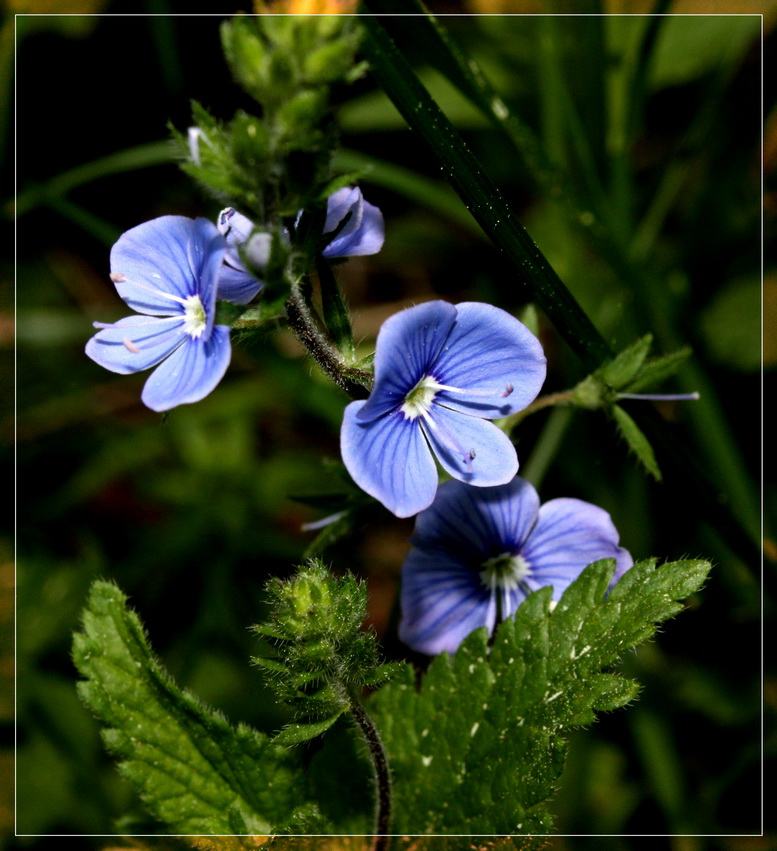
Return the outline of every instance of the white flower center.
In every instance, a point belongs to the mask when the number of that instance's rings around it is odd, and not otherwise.
[[[428,414],[432,407],[432,404],[437,392],[441,387],[435,379],[431,376],[424,376],[406,396],[404,401],[400,408],[407,420],[414,420],[421,416]]]
[[[489,559],[482,563],[482,570],[479,575],[482,583],[492,591],[498,588],[502,588],[508,591],[516,590],[531,571],[530,564],[520,555],[506,552]]]
[[[194,294],[181,302],[184,308],[184,331],[194,339],[200,338],[207,325],[207,320],[205,311],[199,295]]]

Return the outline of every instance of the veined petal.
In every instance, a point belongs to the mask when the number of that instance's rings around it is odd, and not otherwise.
[[[518,461],[516,451],[508,436],[494,424],[482,419],[445,408],[435,403],[427,418],[423,418],[422,427],[441,465],[453,477],[474,486],[487,487],[505,484],[514,478],[518,470]]]
[[[495,604],[492,594],[480,581],[478,574],[449,553],[430,553],[412,549],[403,567],[401,598],[402,616],[399,627],[399,638],[416,651],[432,655],[445,651],[454,653],[464,638],[482,625],[492,629],[495,621]]]
[[[383,246],[385,235],[383,215],[379,208],[366,201],[361,201],[361,214],[358,218],[354,215],[343,230],[324,249],[322,253],[325,257],[339,257],[364,256],[378,253]]]
[[[323,229],[324,235],[332,233],[349,213],[353,215],[342,232],[348,230],[351,232],[360,226],[363,213],[362,202],[362,193],[360,187],[343,187],[330,195],[327,200],[327,213]]]
[[[200,217],[193,221],[188,246],[188,254],[191,268],[206,316],[206,328],[203,334],[203,339],[209,339],[214,326],[218,281],[227,247],[225,239],[219,233],[214,223],[207,219]]]
[[[406,419],[402,413],[398,412],[368,421],[361,420],[358,415],[366,402],[358,401],[350,403],[345,411],[341,435],[341,451],[344,463],[355,482],[365,491],[379,501],[398,517],[409,517],[427,507],[433,500],[437,485],[437,473],[432,454],[417,423]]]
[[[243,305],[248,304],[260,291],[264,286],[264,282],[251,276],[240,261],[236,262],[232,258],[222,264],[219,274],[217,289],[217,299]]]
[[[111,252],[111,273],[118,293],[130,307],[141,313],[164,316],[182,313],[181,300],[199,294],[207,312],[207,293],[203,298],[201,276],[205,268],[220,264],[225,245],[213,224],[204,219],[194,220],[181,216],[163,216],[141,224],[124,233],[114,245]],[[219,255],[217,263],[213,254]]]
[[[217,221],[217,226],[218,230],[226,239],[229,246],[235,246],[246,241],[253,230],[254,224],[251,220],[231,207],[222,210],[219,215]]]
[[[474,394],[440,391],[439,401],[448,407],[482,417],[493,419],[524,409],[539,393],[546,376],[546,361],[540,341],[520,322],[505,311],[488,304],[469,302],[456,305],[457,316],[456,322],[432,370],[438,383],[466,391],[471,388]],[[493,391],[493,395],[482,395],[487,390]]]
[[[411,543],[420,550],[440,550],[455,553],[477,573],[486,559],[508,552],[517,552],[528,537],[537,519],[539,508],[539,497],[532,485],[518,477],[505,485],[485,488],[473,487],[454,480],[443,483],[439,488],[433,504],[418,515]]]
[[[230,207],[221,211],[217,220],[218,231],[225,237],[227,244],[226,254],[218,275],[217,288],[217,299],[240,304],[248,304],[264,286],[264,282],[260,281],[249,274],[240,258],[238,246],[247,241],[254,227],[253,221]]]
[[[595,505],[574,498],[560,498],[547,502],[540,508],[537,523],[520,553],[530,565],[529,585],[533,588],[553,585],[553,599],[558,600],[565,589],[580,573],[589,564],[600,559],[615,557],[617,564],[614,582],[634,563],[629,552],[618,545],[619,535],[608,513]]]
[[[164,411],[179,405],[199,401],[210,393],[222,378],[230,361],[231,351],[228,326],[215,325],[209,340],[189,338],[157,367],[146,382],[141,399],[147,406],[156,411]]]
[[[369,399],[360,411],[359,419],[370,420],[382,416],[402,404],[406,396],[425,375],[438,356],[446,341],[456,319],[456,307],[446,302],[438,300],[410,307],[392,316],[382,325],[377,338],[374,364],[375,384]]]
[[[129,374],[144,370],[158,363],[189,338],[184,329],[184,320],[182,316],[162,317],[151,317],[144,315],[134,315],[120,320],[110,327],[101,330],[87,342],[85,351],[88,356],[102,367],[119,374]]]

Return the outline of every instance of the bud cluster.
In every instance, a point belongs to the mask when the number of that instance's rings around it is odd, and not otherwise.
[[[341,578],[335,577],[318,560],[313,559],[289,580],[271,579],[266,585],[271,609],[268,621],[253,628],[257,634],[270,640],[275,653],[255,658],[253,662],[274,674],[272,683],[280,699],[294,708],[297,717],[317,718],[338,715],[349,708],[353,692],[360,687],[386,681],[393,666],[379,665],[375,633],[360,629],[366,613],[367,596],[365,584],[349,574]]]

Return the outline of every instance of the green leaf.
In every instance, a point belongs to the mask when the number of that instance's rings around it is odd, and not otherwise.
[[[74,635],[74,662],[85,679],[77,685],[80,697],[104,724],[103,737],[109,749],[121,759],[118,770],[134,784],[151,813],[175,833],[192,834],[274,833],[278,825],[293,823],[297,817],[309,819],[312,807],[305,802],[305,777],[287,750],[274,744],[267,736],[244,725],[232,727],[219,713],[202,705],[195,697],[177,686],[152,654],[138,616],[127,608],[127,598],[115,585],[100,581],[94,583],[83,617],[83,632]]]
[[[638,392],[644,389],[657,385],[677,372],[693,351],[689,347],[684,347],[668,355],[652,358],[645,362],[634,381],[629,384],[627,388],[629,392]]]
[[[612,406],[611,410],[617,425],[619,432],[626,442],[631,450],[637,457],[647,471],[651,475],[659,482],[662,478],[651,444],[629,414],[625,412],[621,406],[616,404]]]
[[[607,670],[624,652],[653,635],[657,625],[682,609],[679,600],[701,588],[711,565],[702,561],[680,561],[657,567],[654,559],[637,563],[604,599],[614,569],[614,560],[604,560],[590,565],[568,589],[555,609],[550,612],[550,587],[532,594],[498,630],[490,653],[485,628],[470,634],[453,657],[443,654],[432,662],[418,690],[411,666],[373,697],[368,707],[379,729],[392,768],[395,809],[392,833],[496,834],[547,833],[553,826],[548,804],[563,769],[566,745],[562,734],[576,726],[593,722],[597,711],[609,711],[632,701],[639,687],[635,683]]]
[[[637,375],[645,360],[652,344],[652,334],[646,334],[638,340],[619,353],[615,358],[601,369],[601,376],[608,386],[616,390],[621,388],[629,382]]]
[[[311,740],[329,729],[340,717],[344,709],[322,720],[309,723],[292,723],[275,736],[274,743],[280,745],[289,746],[299,744]]]

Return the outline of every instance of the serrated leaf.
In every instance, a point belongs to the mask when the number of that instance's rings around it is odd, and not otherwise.
[[[661,481],[662,477],[651,445],[629,414],[625,412],[621,406],[616,404],[611,409],[620,433],[643,466],[657,481]]]
[[[659,384],[667,378],[675,374],[692,352],[691,347],[684,347],[670,354],[648,360],[642,367],[635,380],[628,385],[628,392],[636,392]]]
[[[309,723],[292,723],[275,736],[274,743],[286,746],[296,745],[310,740],[314,738],[327,730],[339,719],[342,714],[342,710],[322,720]]]
[[[601,375],[608,386],[616,390],[622,388],[637,375],[645,360],[652,344],[652,334],[647,334],[622,351],[611,361],[601,368]]]
[[[272,833],[277,825],[292,822],[305,809],[305,776],[288,751],[270,741],[269,737],[244,725],[232,727],[219,713],[204,706],[194,696],[178,687],[153,655],[138,616],[127,607],[127,597],[113,584],[99,581],[94,583],[83,617],[83,631],[74,636],[73,660],[85,680],[78,684],[79,695],[105,726],[103,736],[108,748],[121,758],[118,769],[134,784],[150,811],[174,833],[197,834]]]
[[[625,705],[636,696],[638,684],[606,670],[626,651],[655,632],[657,624],[673,616],[683,606],[677,601],[702,586],[710,565],[701,561],[677,562],[657,567],[654,559],[641,562],[628,571],[605,600],[614,565],[611,559],[590,565],[570,587],[551,613],[549,587],[532,594],[498,630],[490,654],[485,628],[471,634],[452,658],[445,653],[432,662],[418,690],[413,669],[406,665],[395,680],[374,695],[368,705],[386,747],[394,781],[395,807],[392,833],[498,834],[548,833],[553,825],[547,804],[563,769],[566,745],[563,736],[570,728],[595,721],[595,713]]]

